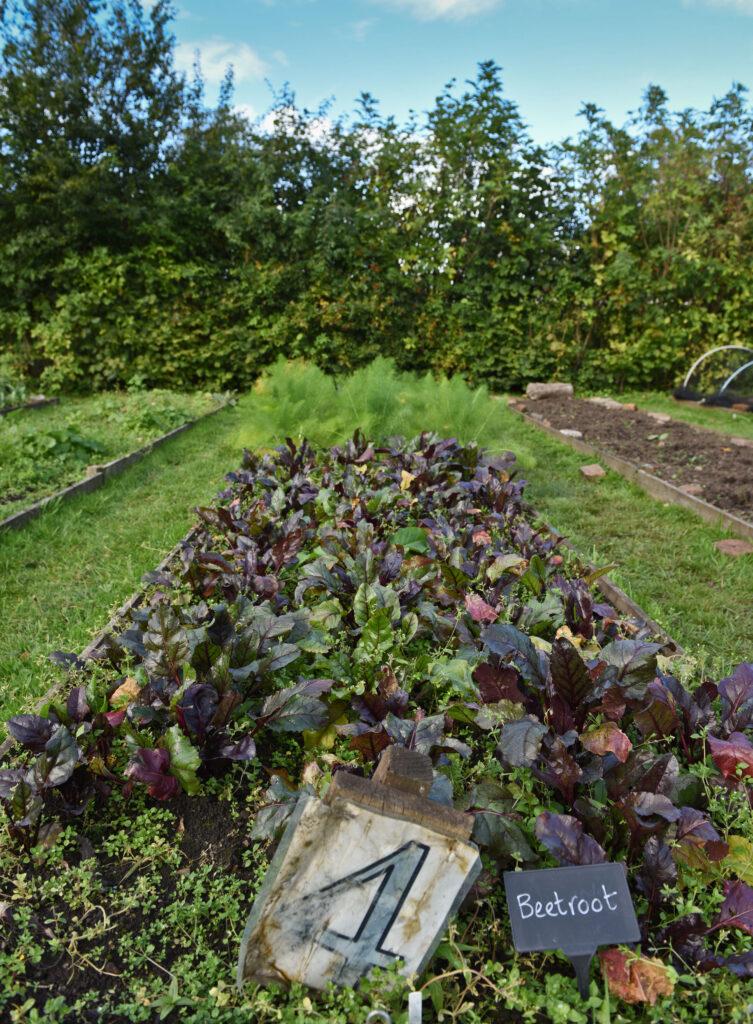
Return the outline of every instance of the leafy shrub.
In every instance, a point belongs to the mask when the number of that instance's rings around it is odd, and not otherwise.
[[[8,353],[0,354],[0,408],[22,404],[27,400],[28,392],[25,381],[15,365],[12,355]]]
[[[613,124],[589,103],[578,136],[546,149],[535,146],[494,62],[482,62],[472,82],[443,89],[425,118],[398,125],[365,95],[351,117],[332,120],[299,108],[288,90],[281,92],[261,127],[237,115],[228,82],[214,108],[205,104],[201,81],[186,83],[175,67],[170,4],[103,4],[101,12],[86,0],[58,4],[24,0],[18,17],[0,19],[0,113],[5,149],[0,168],[0,333],[5,348],[42,388],[84,392],[123,386],[136,373],[152,386],[213,388],[248,387],[276,358],[307,358],[331,373],[349,372],[383,354],[405,369],[462,375],[496,389],[518,388],[534,377],[569,376],[590,387],[666,387],[711,344],[745,342],[751,317],[751,109],[741,85],[703,109],[672,111],[661,88],[649,87],[642,107],[624,127]]]

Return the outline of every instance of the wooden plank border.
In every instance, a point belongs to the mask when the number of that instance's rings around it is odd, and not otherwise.
[[[4,407],[0,409],[0,417],[15,411],[19,411],[27,409],[35,409],[47,406],[59,404],[60,399],[58,397],[48,398],[44,397],[37,400],[31,400],[24,403]]]
[[[128,613],[142,604],[151,585],[145,585],[129,597],[114,613],[104,628],[100,630],[79,655],[82,661],[96,660],[99,653],[108,638],[118,631]],[[192,542],[202,530],[202,526],[196,525],[191,528],[168,553],[153,571],[158,572],[167,570],[178,556],[183,545]],[[51,686],[34,708],[33,713],[39,713],[43,707],[53,700],[59,690],[63,689],[65,678],[63,677]],[[9,735],[0,746],[0,762],[4,759],[15,742]]]
[[[594,581],[593,586],[622,614],[635,619],[642,625],[648,628],[652,634],[663,643],[662,654],[670,657],[685,654],[684,650],[659,623],[649,617],[642,607],[638,604],[607,575],[601,575]],[[557,539],[557,546],[566,548],[581,558],[576,548],[562,534],[547,523],[545,523],[546,530]],[[587,562],[583,562],[586,572],[596,572],[597,568]]]
[[[0,522],[0,533],[6,530],[19,529],[40,515],[47,505],[53,502],[66,500],[78,494],[91,492],[98,489],[110,478],[118,475],[130,466],[140,461],[153,451],[210,417],[229,407],[230,402],[223,402],[220,406],[192,420],[189,420],[139,449],[104,464],[99,471],[42,499],[28,507],[12,514]]]
[[[635,483],[651,496],[663,502],[668,502],[689,509],[708,522],[725,527],[745,539],[753,540],[753,524],[698,497],[689,494],[665,480],[645,471],[636,464],[598,448],[582,440],[562,434],[560,430],[542,422],[518,407],[515,401],[511,401],[508,406],[531,425],[549,434],[582,454],[593,456],[627,479]]]

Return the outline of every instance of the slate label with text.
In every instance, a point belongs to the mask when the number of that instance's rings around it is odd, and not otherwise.
[[[593,953],[598,946],[640,941],[640,932],[627,883],[624,865],[619,863],[601,864],[505,873],[504,880],[515,948],[522,952],[558,949],[569,955]]]

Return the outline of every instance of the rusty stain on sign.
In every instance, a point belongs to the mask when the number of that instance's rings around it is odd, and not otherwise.
[[[385,968],[400,960],[403,974],[418,974],[428,961],[448,922],[478,874],[480,863],[477,846],[467,841],[470,818],[409,791],[409,787],[393,787],[375,781],[340,777],[338,773],[325,801],[301,796],[250,914],[244,935],[238,967],[238,983],[298,982],[321,989],[330,982],[351,987],[374,966]]]

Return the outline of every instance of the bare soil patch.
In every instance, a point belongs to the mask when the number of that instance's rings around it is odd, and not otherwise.
[[[716,506],[753,521],[753,449],[735,446],[721,434],[674,420],[662,424],[644,412],[604,407],[582,399],[551,398],[534,403],[520,403],[519,407],[542,415],[556,430],[575,429],[582,432],[584,441],[632,462],[648,472],[685,489]]]

